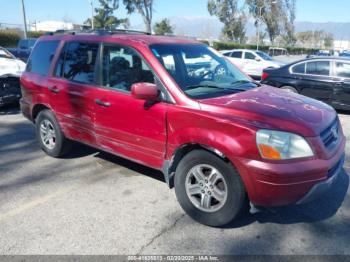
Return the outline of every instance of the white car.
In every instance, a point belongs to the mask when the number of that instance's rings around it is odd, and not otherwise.
[[[225,56],[232,62],[236,65],[245,73],[250,76],[254,78],[260,78],[264,69],[269,68],[278,68],[284,65],[282,62],[275,60],[267,54],[261,51],[257,51],[245,49],[238,49],[234,50],[227,50],[220,52]]]
[[[5,49],[1,47],[0,48],[0,77],[3,76],[15,76],[20,77],[23,71],[25,70],[26,64],[22,61],[13,56],[10,52]]]

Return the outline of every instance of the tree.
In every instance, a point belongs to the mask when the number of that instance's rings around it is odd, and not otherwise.
[[[154,29],[155,34],[159,35],[172,34],[173,32],[173,28],[170,23],[169,19],[164,19],[159,22],[155,24]]]
[[[334,39],[332,34],[330,33],[326,33],[324,39],[324,44],[325,48],[328,48],[329,49],[333,47],[334,43]]]
[[[284,14],[285,12],[284,21],[284,33],[285,31],[284,37],[283,37],[287,45],[292,46],[294,46],[296,42],[295,31],[295,27],[294,23],[296,18],[296,0],[284,0]]]
[[[280,0],[281,1],[267,0],[246,0],[246,4],[248,5],[249,11],[256,20],[256,26],[260,21],[266,25],[266,30],[269,36],[271,44],[274,44],[275,38],[280,34],[283,29],[283,20],[286,15],[283,7],[284,3]]]
[[[146,28],[147,33],[152,33],[152,27],[153,9],[153,5],[154,1],[152,0],[123,0],[123,2],[125,6],[128,11],[128,14],[134,13],[136,11],[141,14],[142,17],[144,21]]]
[[[207,3],[208,10],[211,16],[217,16],[220,21],[224,24],[223,32],[224,36],[230,40],[233,40],[242,43],[246,40],[245,35],[246,34],[245,25],[247,19],[242,7],[241,9],[238,4],[239,0],[208,0],[208,5]]]
[[[127,26],[129,22],[130,21],[126,18],[122,19],[119,19],[113,15],[114,11],[118,9],[119,7],[119,0],[99,0],[100,7],[99,8],[95,8],[95,12],[98,14],[94,16],[94,27],[98,29],[114,29],[121,25]],[[86,25],[91,26],[91,19],[87,19],[84,23]]]

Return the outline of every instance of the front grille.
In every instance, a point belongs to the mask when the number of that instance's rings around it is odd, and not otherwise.
[[[337,142],[339,138],[339,122],[338,117],[334,122],[321,133],[321,138],[326,148],[330,148],[334,146]]]

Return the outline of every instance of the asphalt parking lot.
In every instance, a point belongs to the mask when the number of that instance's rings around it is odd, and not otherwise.
[[[350,114],[341,113],[340,117],[347,137],[346,162],[335,189],[324,195],[322,199],[304,206],[280,208],[244,217],[238,222],[221,229],[207,227],[197,223],[184,214],[177,201],[173,190],[169,190],[160,173],[111,155],[77,144],[71,154],[63,159],[54,159],[47,156],[41,151],[35,139],[34,126],[22,117],[17,107],[8,107],[0,110],[0,254],[116,254],[134,255],[139,254],[247,254],[251,255],[268,254],[350,254],[350,195],[349,186],[350,162]]]

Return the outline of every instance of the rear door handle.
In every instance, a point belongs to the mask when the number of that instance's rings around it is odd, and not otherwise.
[[[58,93],[61,91],[56,87],[58,86],[50,86],[48,87],[49,91],[51,91],[53,93]]]
[[[108,102],[106,102],[99,99],[96,99],[95,102],[96,104],[104,107],[109,107],[112,105]]]

